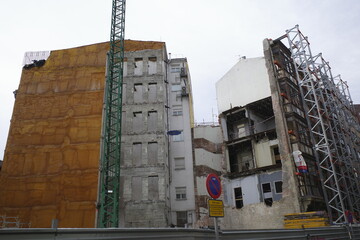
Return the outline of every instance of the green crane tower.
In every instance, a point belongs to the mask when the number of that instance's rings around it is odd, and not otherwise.
[[[97,226],[99,228],[118,227],[119,223],[120,171],[121,141],[122,92],[123,72],[124,46],[125,18],[125,0],[113,0],[112,5],[112,18],[111,25],[110,48],[108,55],[107,68],[107,73],[105,89],[102,134],[101,147],[100,149],[101,153],[99,175],[99,190],[98,203]]]

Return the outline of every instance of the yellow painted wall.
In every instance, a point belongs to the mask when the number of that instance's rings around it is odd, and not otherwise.
[[[59,227],[94,227],[96,208],[99,152],[102,114],[103,91],[104,87],[106,54],[109,48],[108,42],[70,49],[53,51],[44,66],[23,70],[17,96],[14,107],[4,159],[2,171],[0,173],[0,215],[13,216],[19,217],[21,222],[28,223],[34,228],[51,227],[51,219],[59,219]],[[154,42],[126,41],[125,46],[126,51],[134,51],[146,49],[156,49],[164,47],[164,43]]]

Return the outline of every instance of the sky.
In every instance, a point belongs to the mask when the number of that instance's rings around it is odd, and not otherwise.
[[[126,16],[125,39],[166,42],[167,52],[172,54],[172,57],[186,57],[189,64],[194,100],[195,121],[200,122],[213,122],[217,117],[215,84],[243,55],[248,58],[263,56],[262,41],[266,38],[276,39],[285,33],[285,31],[299,24],[301,30],[309,39],[313,55],[321,52],[332,68],[333,75],[341,74],[343,80],[347,81],[354,103],[360,103],[360,69],[359,65],[360,49],[358,45],[360,37],[360,1],[353,0],[230,0],[129,0],[126,3]],[[21,75],[23,57],[25,52],[64,49],[108,41],[110,36],[111,0],[20,0],[14,1],[0,0],[0,101],[1,105],[0,122],[0,159],[3,159],[14,102],[13,91],[18,88]]]

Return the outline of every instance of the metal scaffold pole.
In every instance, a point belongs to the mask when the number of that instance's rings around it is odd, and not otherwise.
[[[349,222],[345,214],[349,211],[358,214],[359,212],[360,191],[359,180],[357,173],[359,170],[359,153],[358,149],[359,137],[358,123],[351,112],[352,105],[351,98],[348,91],[343,84],[336,85],[331,73],[329,64],[322,58],[321,54],[314,56],[312,55],[308,40],[300,31],[297,25],[286,33],[298,83],[299,85],[311,138],[314,146],[314,151],[318,166],[325,199],[330,219],[332,223],[340,223]]]
[[[99,197],[97,221],[97,227],[101,228],[114,227],[118,227],[119,223],[120,173],[121,139],[122,94],[123,71],[124,49],[125,13],[125,0],[113,0],[112,5],[112,14],[110,44],[110,50],[108,54],[106,83],[105,88],[102,135],[101,152],[99,179]]]

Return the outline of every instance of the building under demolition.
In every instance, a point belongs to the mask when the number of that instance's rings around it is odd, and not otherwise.
[[[50,227],[53,219],[58,219],[58,227],[95,227],[97,207],[101,127],[103,119],[103,106],[106,60],[109,43],[101,43],[92,45],[62,50],[26,54],[21,80],[17,94],[5,154],[3,167],[0,176],[0,216],[11,218],[16,217],[23,226],[40,227]],[[166,227],[170,225],[187,226],[191,227],[195,217],[191,130],[193,118],[191,84],[189,71],[186,58],[168,59],[164,42],[147,42],[126,40],[125,45],[122,126],[122,138],[120,196],[120,227]]]
[[[223,172],[225,215],[222,224],[224,228],[282,228],[285,214],[312,211],[327,211],[331,223],[347,222],[346,215],[350,212],[358,217],[359,211],[359,154],[360,138],[359,123],[356,118],[347,86],[341,79],[332,76],[329,65],[320,55],[312,56],[307,38],[296,27],[277,40],[264,39],[264,58],[242,59],[219,80],[216,85],[218,102],[219,115],[225,146]],[[287,47],[283,42],[291,45]]]
[[[279,39],[264,39],[264,57],[249,59],[243,58],[216,83],[219,118],[219,124],[194,126],[191,81],[186,58],[170,59],[163,42],[125,41],[121,145],[119,223],[120,227],[167,227],[171,226],[200,228],[213,227],[213,219],[209,217],[207,202],[210,197],[206,190],[206,178],[211,172],[221,176],[223,189],[220,199],[224,200],[225,216],[220,220],[223,229],[282,228],[285,214],[313,211],[327,211],[331,223],[348,222],[347,213],[358,217],[360,204],[359,172],[360,168],[360,132],[359,125],[346,83],[332,74],[328,63],[320,55],[312,56],[307,40],[296,26]],[[99,163],[104,112],[104,89],[108,43],[100,43],[71,49],[26,54],[19,89],[13,93],[16,97],[3,164],[0,174],[0,215],[4,218],[16,218],[16,226],[49,227],[55,218],[59,227],[95,227],[99,202]]]

